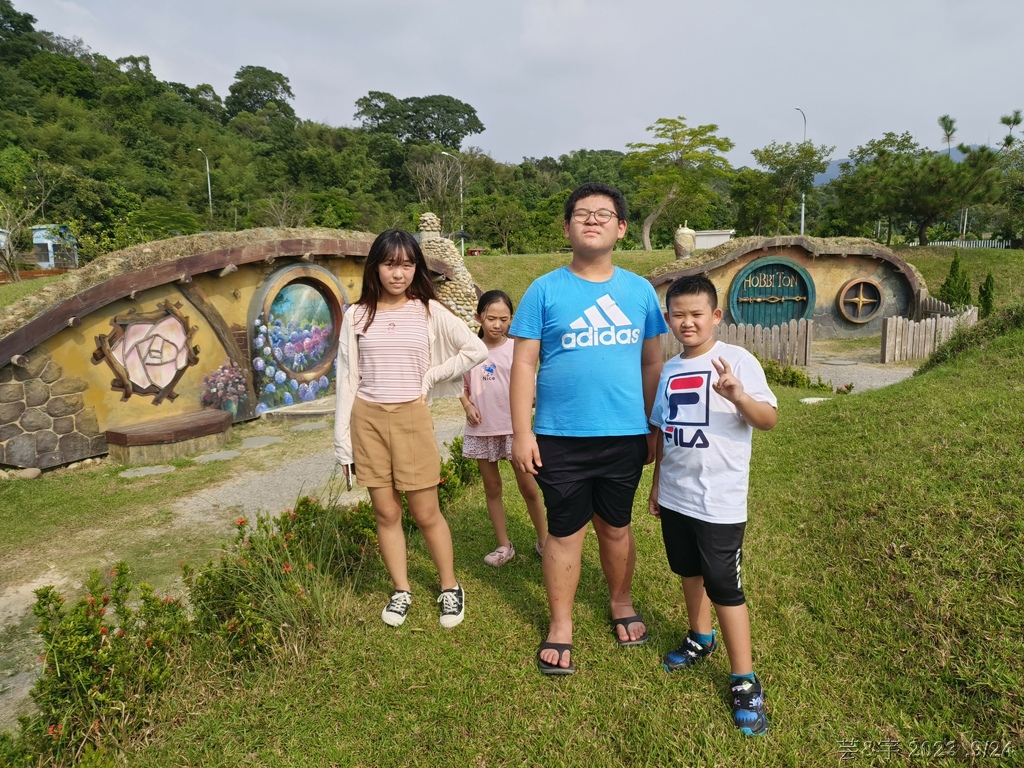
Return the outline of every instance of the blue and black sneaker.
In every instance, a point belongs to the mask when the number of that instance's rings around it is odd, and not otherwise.
[[[713,633],[711,645],[705,646],[698,641],[691,630],[680,646],[666,654],[663,661],[663,668],[668,672],[691,666],[709,656],[717,647],[717,640]]]
[[[744,678],[731,687],[733,719],[736,726],[745,736],[759,736],[768,732],[768,721],[765,714],[765,704],[763,688],[756,676],[752,679]]]

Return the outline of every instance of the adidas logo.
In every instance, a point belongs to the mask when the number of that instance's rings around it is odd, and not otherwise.
[[[596,304],[586,310],[582,316],[571,323],[569,327],[578,332],[568,332],[562,335],[561,344],[564,349],[583,347],[608,346],[618,344],[636,344],[640,338],[640,330],[630,327],[632,323],[611,297],[607,294],[597,300]]]

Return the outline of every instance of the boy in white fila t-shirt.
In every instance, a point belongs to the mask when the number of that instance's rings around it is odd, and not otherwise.
[[[660,518],[669,567],[681,577],[690,630],[680,646],[666,655],[662,665],[667,672],[689,667],[709,656],[718,647],[710,615],[714,605],[730,661],[733,720],[738,729],[747,736],[763,735],[768,729],[762,684],[753,672],[749,617],[740,575],[745,526],[752,429],[771,430],[777,422],[777,403],[758,360],[743,348],[714,340],[714,328],[722,319],[714,284],[702,275],[682,277],[671,284],[666,295],[666,319],[672,333],[685,350],[665,363],[658,385],[650,421],[660,431],[650,501],[650,513]]]

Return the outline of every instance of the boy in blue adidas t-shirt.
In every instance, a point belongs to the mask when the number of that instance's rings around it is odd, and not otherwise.
[[[734,724],[747,736],[762,735],[768,730],[762,685],[753,671],[749,617],[740,575],[747,510],[747,497],[752,429],[771,430],[777,422],[777,403],[758,360],[743,348],[715,340],[714,329],[722,317],[714,284],[701,274],[679,278],[666,290],[667,325],[685,349],[663,365],[650,421],[660,431],[649,505],[651,513],[661,519],[663,537],[670,568],[681,577],[690,630],[680,646],[665,656],[663,666],[666,672],[689,667],[709,656],[717,647],[710,610],[714,604],[731,666]]]
[[[635,562],[635,544],[630,526],[634,496],[644,464],[653,461],[654,441],[647,420],[662,362],[659,336],[667,330],[654,290],[646,279],[613,266],[611,255],[615,245],[626,233],[626,207],[622,193],[606,184],[588,183],[575,190],[566,202],[564,227],[573,251],[571,264],[534,280],[521,301],[509,332],[515,339],[510,391],[513,426],[513,462],[519,470],[534,474],[545,498],[549,530],[542,561],[552,619],[549,632],[537,655],[538,666],[544,674],[571,674],[575,668],[572,659],[572,610],[579,579],[583,543],[589,522],[593,522],[610,594],[612,629],[620,646],[640,645],[648,640],[647,628],[631,602],[631,585]],[[536,397],[536,418],[531,429],[531,414]]]

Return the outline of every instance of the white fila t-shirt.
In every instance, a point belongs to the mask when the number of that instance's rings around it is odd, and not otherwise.
[[[662,430],[663,452],[657,498],[662,506],[707,522],[724,524],[746,522],[747,502],[752,428],[731,402],[716,393],[712,387],[719,377],[711,360],[726,359],[748,395],[777,407],[776,397],[768,386],[762,367],[755,357],[741,347],[718,341],[705,355],[689,359],[676,356],[666,362],[660,378],[650,422]]]

